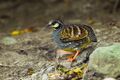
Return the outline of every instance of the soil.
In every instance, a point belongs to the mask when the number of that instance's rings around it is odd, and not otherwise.
[[[46,26],[49,21],[49,20],[59,18],[65,22],[65,23],[80,24],[86,24],[92,26],[98,39],[99,46],[104,45],[104,43],[109,43],[120,42],[120,13],[118,9],[114,12],[110,12],[113,11],[112,6],[108,9],[102,7],[106,4],[100,5],[99,1],[98,3],[92,2],[92,0],[88,1],[84,0],[79,1],[79,0],[74,1],[70,0],[71,1],[65,0],[60,0],[62,1],[54,0],[49,0],[51,1],[43,0],[39,1],[35,0],[35,1],[30,0],[30,2],[26,1],[19,1],[19,0],[14,2],[12,1],[4,1],[0,3],[0,39],[4,38],[2,37],[10,36],[11,31],[32,27],[36,28],[38,30],[35,32],[22,34],[15,37],[13,37],[17,40],[17,44],[9,45],[5,45],[0,42],[0,80],[18,80],[27,76],[28,76],[27,71],[27,69],[32,67],[34,71],[35,72],[39,71],[42,66],[42,65],[49,64],[51,63],[49,58],[45,56],[46,54],[50,56],[49,51],[55,49],[56,45],[55,44],[52,40],[51,38],[51,34],[52,30],[51,29],[47,29]],[[52,55],[51,58],[53,58]]]

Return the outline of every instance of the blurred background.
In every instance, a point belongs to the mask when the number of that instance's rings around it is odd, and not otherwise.
[[[52,29],[45,29],[46,26],[51,19],[59,19],[63,20],[64,23],[79,24],[83,24],[90,25],[93,29],[96,35],[98,40],[98,44],[97,47],[99,47],[107,45],[113,43],[120,43],[120,0],[0,0],[0,80],[48,80],[47,77],[48,73],[52,71],[54,76],[53,68],[54,69],[55,67],[55,75],[56,73],[56,68],[58,64],[59,61],[53,61],[57,59],[56,55],[56,51],[57,46],[51,37]],[[95,66],[98,66],[94,64],[96,69],[94,73],[90,73],[93,76],[98,78],[94,80],[104,80],[102,75],[101,72],[104,72],[105,76],[115,75],[116,76],[116,80],[120,80],[119,77],[120,77],[119,70],[120,72],[119,66],[120,56],[116,57],[118,56],[113,52],[120,52],[119,47],[115,49],[119,51],[113,51],[112,47],[110,47],[110,55],[106,55],[106,53],[99,58],[99,55],[95,55],[95,59],[95,63],[99,61],[101,62],[96,64],[101,67],[101,68]],[[84,54],[83,57],[79,57],[77,61],[78,61],[75,65],[79,66],[83,60],[84,58]],[[65,61],[61,62],[63,61],[59,62],[69,67],[72,64],[68,65]],[[80,70],[80,74],[81,74],[85,73]],[[62,75],[58,73],[55,77],[60,75]],[[52,80],[59,80],[57,79],[49,79]],[[65,71],[67,70],[65,70],[61,68],[61,70]],[[97,71],[101,71],[99,73],[95,72]],[[104,53],[98,51],[98,53]],[[108,50],[102,50],[104,51],[108,51],[109,54]],[[89,80],[93,80],[93,79],[90,78]],[[102,66],[105,64],[107,66]],[[89,76],[89,70],[88,72],[88,76]],[[86,58],[86,54],[85,53],[85,58]],[[118,70],[118,75],[116,75],[117,73]],[[42,78],[43,79],[38,79],[38,78]],[[84,61],[89,59],[85,59]],[[71,79],[67,79],[65,80],[69,80]],[[99,77],[100,75],[101,79]],[[109,48],[104,48],[107,49]],[[80,61],[78,60],[81,59]],[[110,72],[105,72],[108,71]]]
[[[21,28],[33,26],[36,27],[43,27],[47,24],[49,20],[56,18],[61,19],[69,23],[82,23],[91,24],[95,22],[96,21],[107,24],[115,24],[115,22],[120,20],[120,0],[0,0],[0,33],[5,32],[9,32],[17,28]]]

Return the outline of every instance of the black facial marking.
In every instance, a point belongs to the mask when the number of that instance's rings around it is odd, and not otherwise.
[[[53,20],[51,20],[48,25],[51,26],[55,25],[56,23],[60,25],[57,27],[55,27],[55,29],[59,29],[62,25],[63,27],[63,22],[61,20],[55,19]]]

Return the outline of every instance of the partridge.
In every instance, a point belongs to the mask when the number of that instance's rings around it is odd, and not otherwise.
[[[70,52],[74,52],[75,53],[71,54],[71,58],[70,56],[67,61],[72,61],[70,62],[74,61],[81,51],[85,49],[89,46],[92,44],[90,43],[97,42],[97,39],[95,34],[93,30],[90,26],[82,24],[64,24],[61,20],[55,19],[53,20],[51,20],[48,24],[49,27],[53,28],[53,34],[52,32],[53,39],[57,44],[60,49],[66,51]]]

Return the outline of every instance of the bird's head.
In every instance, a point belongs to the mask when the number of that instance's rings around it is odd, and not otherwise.
[[[52,20],[48,23],[48,27],[51,27],[55,30],[61,28],[63,26],[63,22],[60,20]]]

